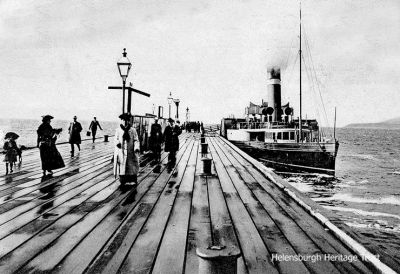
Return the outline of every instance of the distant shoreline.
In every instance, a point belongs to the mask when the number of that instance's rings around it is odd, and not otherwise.
[[[354,124],[349,124],[343,127],[344,128],[357,128],[374,129],[394,129],[392,130],[400,129],[400,124],[396,124],[380,123],[352,123]]]
[[[42,118],[40,117],[36,119],[32,118],[17,118],[1,117],[0,120],[5,121],[14,120],[18,120],[33,121],[31,122],[36,121],[40,124],[42,123]],[[116,120],[100,120],[100,122],[107,123],[119,123],[119,118],[114,119]],[[60,119],[54,118],[53,121],[57,121],[68,122],[66,123],[72,122],[72,119]],[[81,122],[86,122],[90,123],[93,119],[93,116],[92,118],[88,120],[84,119],[78,119],[80,123]]]

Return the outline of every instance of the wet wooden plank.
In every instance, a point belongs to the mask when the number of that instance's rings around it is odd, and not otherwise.
[[[116,207],[91,231],[89,235],[82,240],[53,270],[54,273],[80,273],[89,267],[89,271],[94,271],[97,273],[107,265],[106,262],[110,262],[110,256],[114,255],[116,250],[111,251],[109,248],[114,248],[120,245],[128,230],[134,225],[140,223],[139,217],[148,216],[151,208],[148,202],[144,202],[143,196],[147,194],[150,189],[157,186],[157,184],[165,186],[168,174],[166,171],[166,159],[167,153],[162,153],[163,165],[159,167],[149,165],[150,171],[143,180],[139,175],[139,184],[136,190],[131,192],[122,203]],[[91,268],[88,265],[93,261]],[[142,168],[140,173],[145,172]]]
[[[7,190],[9,190],[17,187],[24,188],[39,184],[42,177],[42,171],[40,167],[39,167],[30,172],[26,173],[22,175],[11,177],[7,184],[0,186],[0,197],[8,194]],[[91,154],[86,155],[80,159],[69,160],[65,161],[66,166],[63,168],[54,171],[54,176],[65,174],[69,172],[78,168],[83,168],[91,163],[97,159],[101,159],[102,158],[106,159],[108,153],[111,153],[111,150],[102,152],[102,153],[98,152],[94,154],[90,153]],[[27,183],[26,179],[30,179]]]
[[[270,208],[270,202],[263,201],[268,197],[271,197],[284,211],[287,216],[291,218],[316,245],[320,248],[322,252],[321,257],[325,254],[344,255],[354,255],[337,239],[323,228],[321,224],[317,222],[314,218],[302,209],[292,198],[282,191],[275,185],[271,183],[264,175],[253,167],[250,163],[234,152],[219,138],[218,143],[222,146],[224,146],[224,152],[227,154],[235,154],[230,158],[240,174],[245,180],[254,193],[262,202],[266,202],[266,208]],[[366,273],[370,273],[370,271],[363,263],[359,261],[351,263],[344,261],[332,261],[332,264],[341,272],[346,273],[350,272],[355,273],[361,272]],[[309,268],[313,268],[316,264],[305,262]],[[323,268],[322,263],[318,261],[318,266]],[[285,222],[285,227],[287,226],[287,222]],[[253,183],[255,179],[257,183]],[[305,253],[309,254],[313,253]]]
[[[202,165],[200,159],[199,134],[181,134],[181,147],[177,156],[177,173],[168,174],[165,168],[166,158],[160,167],[151,166],[146,158],[141,159],[140,183],[135,193],[120,187],[112,174],[112,143],[99,143],[92,149],[89,145],[84,146],[79,156],[65,158],[66,168],[58,170],[56,178],[40,183],[41,171],[38,150],[26,154],[24,160],[31,160],[11,176],[0,178],[0,212],[3,222],[0,226],[0,273],[24,272],[79,273],[153,272],[158,273],[192,273],[198,271],[198,259],[195,247],[204,247],[212,244],[237,245],[244,255],[238,261],[240,272],[259,273],[278,271],[282,273],[333,272],[369,272],[365,265],[349,265],[336,263],[325,265],[319,261],[312,266],[307,262],[286,263],[271,262],[271,254],[308,254],[322,252],[331,253],[350,252],[344,246],[335,244],[337,239],[328,233],[306,212],[286,194],[274,185],[268,183],[266,177],[218,137],[207,139],[214,162],[214,176],[200,177]],[[69,153],[69,145],[63,145],[58,148],[63,157]],[[2,201],[1,197],[15,196]]]
[[[66,202],[60,206],[54,208],[50,206],[47,212],[37,216],[37,218],[24,226],[18,228],[12,233],[0,240],[0,244],[3,248],[0,248],[0,257],[16,248],[20,245],[32,238],[42,230],[48,227],[59,219],[65,215],[70,211],[74,210],[74,208],[87,200],[110,185],[110,182],[103,179],[106,179],[108,175],[107,175],[102,178],[99,175],[99,179],[98,183],[94,182],[92,186],[87,189],[80,194]]]
[[[63,176],[59,177],[46,177],[42,183],[43,184],[38,190],[31,190],[26,193],[15,193],[15,200],[11,200],[1,207],[0,224],[3,224],[36,207],[55,199],[59,200],[61,195],[68,196],[74,195],[77,190],[76,189],[86,183],[87,184],[90,179],[97,175],[110,170],[110,167],[108,163],[102,165],[98,165],[81,173],[77,171],[70,177]],[[49,192],[56,192],[57,196],[50,197]]]
[[[173,173],[177,172],[177,174],[173,174],[169,180],[153,210],[137,238],[119,270],[120,273],[145,272],[151,271],[164,230],[170,214],[179,188],[175,187],[180,185],[186,170],[187,163],[192,153],[194,142],[192,142],[192,146],[186,151]]]
[[[110,174],[110,168],[108,168],[108,173],[103,170],[101,170],[101,171],[98,175],[100,174],[100,177],[103,176],[101,183],[103,183],[107,184],[107,180],[103,180],[108,176],[112,178],[111,179],[113,182],[114,180]],[[33,226],[32,229],[26,228],[28,227],[24,227],[21,229],[28,229],[28,231],[32,230],[39,233],[40,231],[39,226],[38,228],[37,224]],[[90,180],[89,182],[91,185],[96,184],[96,180]],[[84,196],[85,192],[78,194],[78,201],[80,196],[81,197]],[[9,239],[11,239],[14,244],[15,241],[15,237],[9,237]],[[13,236],[24,235],[24,233],[20,234],[16,233],[14,235],[10,235]],[[94,196],[100,197],[99,194],[100,193],[94,193]],[[108,193],[110,194],[113,192],[109,190],[104,193]],[[14,258],[20,259],[22,258],[18,256],[14,256]],[[39,219],[39,224],[43,223],[47,223],[45,222],[40,222],[41,220],[40,221]],[[69,216],[69,218],[68,220],[70,220],[74,218],[70,218],[72,216]],[[41,240],[39,246],[44,242],[42,241]],[[91,202],[91,205],[95,205],[95,203]],[[53,205],[48,206],[51,208],[52,206]],[[59,227],[56,229],[60,230]],[[72,211],[72,215],[74,215],[74,214]],[[98,197],[97,200],[99,200],[100,201]],[[30,250],[29,247],[28,250]],[[62,223],[64,224],[63,221]],[[73,208],[72,210],[74,210]],[[47,234],[46,236],[48,236]],[[9,255],[8,257],[10,257]],[[109,182],[108,183],[109,185]],[[103,195],[104,197],[104,194]],[[78,203],[79,205],[79,202]],[[75,205],[76,207],[76,204]],[[25,250],[26,252],[26,249]],[[25,256],[25,253],[24,254]]]
[[[258,196],[260,202],[268,213],[275,221],[275,222],[296,251],[299,254],[311,255],[318,254],[323,257],[323,251],[315,245],[313,241],[308,237],[304,233],[297,223],[292,220],[282,209],[279,204],[272,199],[270,199],[268,193],[263,193],[263,195]],[[324,268],[325,273],[339,273],[339,271],[328,261],[321,260],[316,264],[309,261],[304,262],[310,270],[317,272]],[[272,192],[271,195],[275,195]]]
[[[106,164],[110,163],[105,158],[101,158],[96,161],[88,161],[88,163],[83,166],[71,167],[68,172],[63,172],[59,174],[54,174],[51,176],[42,176],[37,179],[33,179],[27,178],[30,179],[22,185],[12,186],[7,191],[7,195],[12,195],[12,199],[16,199],[39,189],[46,186],[46,185],[51,183],[58,178],[62,178],[64,179],[73,175],[79,172],[83,172],[82,173],[88,169],[95,167],[100,164]],[[5,201],[1,202],[5,204]]]
[[[101,191],[96,193],[87,200],[80,203],[78,207],[74,207],[68,214],[59,219],[55,222],[41,230],[37,231],[35,226],[31,227],[31,230],[26,231],[22,230],[21,233],[32,233],[34,237],[29,237],[29,240],[25,242],[17,248],[3,256],[0,260],[0,273],[8,273],[18,271],[23,271],[18,269],[23,266],[49,245],[73,225],[86,216],[89,212],[93,211],[94,213],[96,207],[101,205],[100,201],[94,203],[89,200],[98,195],[102,195],[107,194],[106,198],[111,197],[109,200],[113,201],[118,198],[119,194],[112,195],[115,191],[110,192],[107,188]],[[108,180],[103,180],[102,183],[108,184],[113,183],[112,186],[116,188],[118,187],[114,178],[110,177]],[[15,233],[12,235],[19,235]],[[94,215],[100,214],[98,213]]]
[[[145,194],[138,204],[128,216],[124,222],[102,250],[87,269],[86,268],[87,273],[116,273],[126,257],[130,249],[148,218],[164,189],[172,174],[167,172],[167,170],[164,165],[160,175],[149,190]],[[192,142],[188,142],[184,149],[181,148],[177,155],[177,163],[179,164],[185,152],[191,143]]]
[[[251,218],[241,200],[226,170],[226,168],[221,161],[213,146],[210,146],[210,151],[213,158],[214,162],[222,188],[224,195],[234,226],[237,237],[238,237],[241,251],[246,264],[247,269],[249,273],[278,273],[278,271],[271,261],[271,255],[263,243],[262,239],[253,223]]]
[[[267,248],[271,254],[283,254],[291,256],[295,256],[298,255],[274,221],[268,214],[262,205],[252,193],[248,187],[250,185],[254,184],[254,180],[249,182],[249,178],[244,176],[238,169],[237,163],[234,163],[234,159],[236,155],[229,154],[219,146],[218,142],[213,137],[211,144],[215,149],[225,166],[227,166],[227,170],[240,196],[260,234]],[[273,260],[274,264],[277,265],[279,272],[284,273],[310,273],[302,261],[287,261],[281,262],[277,260]]]
[[[152,273],[182,273],[184,268],[185,252],[187,237],[187,232],[190,218],[191,204],[194,180],[196,168],[196,163],[199,157],[199,141],[197,140],[194,144],[190,157],[187,163],[185,172],[180,185],[175,186],[178,190],[174,203],[159,249],[152,271]],[[170,251],[174,249],[174,253]]]
[[[107,216],[109,216],[114,210],[117,211],[120,209],[120,205],[124,203],[130,196],[130,192],[123,190],[127,188],[120,188],[121,191],[115,192],[119,195],[102,207],[96,208],[96,210],[91,212],[64,233],[54,242],[38,255],[26,266],[21,271],[33,269],[37,270],[37,269],[49,271],[54,269],[69,252],[92,231],[94,227]],[[123,216],[116,214],[117,219],[123,217]],[[41,263],[45,260],[45,264]]]
[[[60,193],[55,194],[57,191],[57,186],[52,186],[52,188],[46,190],[50,196],[58,195],[54,197],[46,197],[46,199],[36,201],[31,204],[27,204],[32,207],[31,208],[7,222],[0,226],[0,238],[2,238],[23,226],[47,213],[49,211],[64,206],[65,203],[77,196],[80,196],[82,192],[92,187],[99,182],[103,181],[105,177],[113,176],[109,173],[106,173],[107,167],[99,170],[101,173],[88,174],[87,176],[77,181],[77,186],[67,191]],[[14,212],[12,210],[8,212]]]
[[[218,246],[229,247],[234,246],[240,249],[240,245],[237,238],[229,213],[224,196],[218,177],[212,176],[207,176],[206,178],[208,186],[209,193],[210,207],[210,215],[212,231],[212,245]],[[238,267],[241,271],[240,272],[246,273],[247,271],[244,260],[243,256],[238,258]]]
[[[198,151],[194,181],[193,193],[190,217],[187,235],[186,254],[184,273],[190,273],[197,272],[199,265],[199,260],[196,251],[196,247],[205,247],[212,244],[211,235],[211,226],[208,193],[208,186],[206,177],[198,175],[202,172],[201,156],[200,158],[201,151]]]

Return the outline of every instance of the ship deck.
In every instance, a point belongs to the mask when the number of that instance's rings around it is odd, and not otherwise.
[[[200,134],[183,133],[180,138],[180,149],[177,154],[177,164],[171,173],[166,170],[167,154],[162,153],[162,165],[153,165],[145,155],[141,159],[138,188],[121,187],[118,180],[113,177],[111,160],[113,151],[112,142],[83,142],[81,151],[74,157],[69,157],[69,144],[57,145],[67,167],[55,171],[53,175],[42,177],[38,149],[24,151],[22,165],[11,175],[5,176],[2,166],[0,180],[0,273],[39,273],[43,272],[60,273],[198,273],[199,263],[195,248],[213,245],[238,247],[241,254],[238,260],[238,273],[370,273],[378,271],[369,263],[361,259],[351,262],[342,258],[356,256],[354,249],[345,244],[303,206],[273,181],[273,176],[257,166],[252,158],[241,153],[219,136],[207,136],[206,140],[209,145],[208,157],[212,158],[212,175],[203,175]],[[307,204],[312,202],[303,197]]]

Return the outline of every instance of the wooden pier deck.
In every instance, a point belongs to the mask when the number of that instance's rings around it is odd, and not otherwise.
[[[351,262],[331,256],[354,256],[353,251],[340,241],[287,193],[283,191],[245,157],[234,149],[221,138],[216,136],[206,138],[209,145],[209,155],[213,160],[211,177],[202,175],[200,134],[182,133],[175,169],[169,174],[166,168],[167,154],[162,154],[162,165],[153,166],[146,157],[142,157],[139,184],[136,189],[122,187],[112,173],[111,159],[113,148],[112,142],[83,143],[81,151],[74,157],[69,157],[69,145],[59,145],[58,148],[66,163],[66,167],[55,171],[52,176],[42,177],[38,149],[24,152],[22,166],[11,175],[4,176],[4,166],[0,178],[0,273],[197,273],[199,265],[196,248],[214,245],[235,246],[240,249],[241,255],[238,260],[238,273],[372,273],[378,271],[361,259]]]

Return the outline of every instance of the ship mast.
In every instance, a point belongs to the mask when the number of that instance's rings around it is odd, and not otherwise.
[[[302,56],[301,37],[301,0],[300,3],[300,22],[299,26],[300,32],[299,41],[300,39],[299,55],[300,73],[300,93],[299,91],[300,99],[299,101],[300,105],[300,109],[299,126],[299,130],[300,138],[299,138],[301,142],[303,141],[302,134],[302,64],[301,66],[302,60]]]

